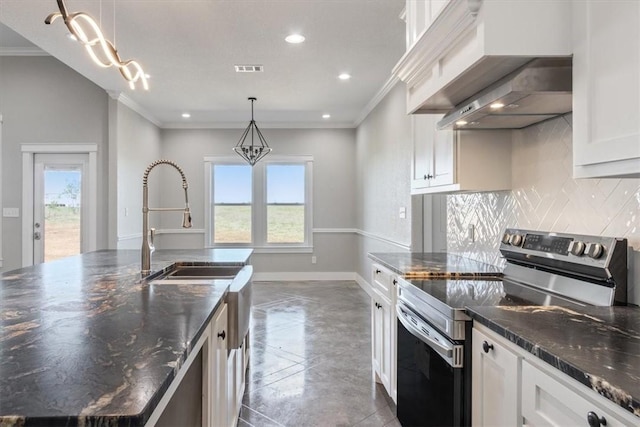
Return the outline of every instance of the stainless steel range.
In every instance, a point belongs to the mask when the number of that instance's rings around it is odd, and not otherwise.
[[[627,239],[514,229],[507,229],[501,239],[500,252],[507,261],[503,277],[477,280],[400,280],[397,287],[398,344],[397,353],[397,408],[398,418],[403,426],[470,426],[471,405],[470,398],[471,321],[464,311],[467,306],[533,305],[538,306],[558,305],[579,308],[586,305],[607,306],[626,303],[627,267]]]

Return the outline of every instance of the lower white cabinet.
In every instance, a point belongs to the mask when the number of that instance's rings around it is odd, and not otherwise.
[[[209,366],[210,366],[209,379],[211,393],[207,399],[210,406],[209,419],[209,423],[203,419],[203,426],[208,425],[212,427],[228,426],[228,387],[227,382],[228,376],[227,339],[228,329],[227,306],[225,303],[214,315],[211,326],[211,340]],[[203,397],[207,394],[203,392]]]
[[[373,290],[371,301],[372,349],[372,370],[375,382],[382,383],[389,395],[395,402],[397,398],[396,355],[397,318],[395,310],[395,297],[397,278],[393,272],[379,265],[374,265],[372,278]]]
[[[519,357],[494,337],[473,329],[472,338],[472,425],[477,426],[511,426],[516,427],[522,425],[520,413],[519,384],[517,380],[519,376]]]
[[[559,372],[555,373],[548,373],[528,362],[524,361],[522,365],[522,414],[526,426],[604,426],[611,427],[640,425],[640,418],[627,414],[621,409],[573,379]]]
[[[472,426],[555,426],[559,427],[576,426],[640,426],[640,419],[601,395],[481,325],[476,324],[473,329],[472,384]]]

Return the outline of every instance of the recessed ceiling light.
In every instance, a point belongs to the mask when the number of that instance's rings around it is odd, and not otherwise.
[[[338,78],[342,80],[349,80],[351,77],[351,75],[347,73],[343,73],[339,75]]]
[[[490,108],[493,109],[499,109],[504,107],[504,104],[500,102],[498,102],[490,104]]]
[[[324,119],[328,119],[332,116],[329,114],[323,114],[322,117]]]
[[[286,42],[293,44],[297,44],[301,43],[305,41],[305,37],[299,34],[289,34],[285,39]]]
[[[459,126],[463,126],[468,124],[468,122],[463,120],[460,120],[454,123]]]
[[[185,118],[190,118],[191,116],[191,114],[186,112],[184,113],[182,113],[182,117]]]

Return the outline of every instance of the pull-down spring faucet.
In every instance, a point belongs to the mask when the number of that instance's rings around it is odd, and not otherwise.
[[[168,160],[157,160],[150,164],[145,171],[143,177],[143,205],[142,209],[143,215],[141,274],[143,276],[150,274],[151,254],[155,248],[153,243],[155,232],[153,228],[149,229],[148,220],[150,211],[183,211],[183,217],[182,228],[191,228],[192,224],[188,198],[188,184],[184,173],[180,167],[172,161]],[[180,173],[182,180],[182,185],[185,195],[185,208],[148,208],[148,176],[151,170],[161,164],[166,164],[174,167]]]

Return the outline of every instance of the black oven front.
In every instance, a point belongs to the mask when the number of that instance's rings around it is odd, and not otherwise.
[[[458,426],[470,426],[470,399],[471,393],[470,374],[471,358],[470,346],[465,346],[463,341],[452,341],[443,335],[421,316],[400,300],[397,305],[397,417],[403,427]],[[466,322],[468,328],[466,336],[470,336],[470,322]]]

